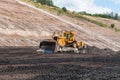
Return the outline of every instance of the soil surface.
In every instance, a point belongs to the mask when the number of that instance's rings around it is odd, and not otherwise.
[[[57,33],[62,31],[71,30],[75,32],[75,38],[77,41],[84,42],[88,45],[93,46],[95,46],[102,49],[107,48],[111,49],[115,51],[119,51],[120,49],[120,32],[115,32],[115,30],[113,29],[101,27],[93,23],[90,23],[89,21],[81,19],[82,18],[75,18],[65,15],[58,16],[53,13],[51,13],[48,11],[38,8],[27,3],[25,3],[20,0],[0,0],[0,46],[38,46],[40,40],[41,41],[43,39],[51,39],[51,36],[53,32],[55,32]],[[101,18],[97,17],[94,17],[86,16],[90,19],[97,20],[97,21],[105,24],[109,23],[109,25],[114,24],[115,24],[115,27],[119,28],[120,22],[115,20]]]
[[[0,50],[0,80],[120,80],[120,52],[114,52],[108,49],[101,50],[94,47],[89,47],[84,54],[80,53],[63,53],[45,54],[40,53],[39,55],[37,52],[36,53],[37,47],[25,47],[21,48],[5,47],[1,47]]]

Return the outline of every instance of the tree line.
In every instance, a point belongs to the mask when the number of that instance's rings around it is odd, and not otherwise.
[[[32,1],[41,3],[41,4],[50,6],[54,6],[53,1],[51,0],[32,0]]]
[[[80,14],[87,15],[100,17],[112,19],[120,20],[120,17],[118,13],[112,13],[114,12],[109,13],[97,14],[91,14],[84,11],[83,12],[79,12]]]
[[[120,20],[120,15],[119,17],[118,13],[112,13],[114,12],[109,13],[99,14],[92,14],[88,13],[85,11],[81,12],[79,12],[80,14],[87,15],[100,17],[112,19]],[[55,7],[52,0],[32,0],[32,1],[41,3],[41,4],[50,6],[54,6]],[[67,11],[66,7],[64,7],[61,9],[65,12],[67,12]]]

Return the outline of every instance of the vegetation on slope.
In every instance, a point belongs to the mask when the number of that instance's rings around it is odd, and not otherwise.
[[[40,3],[44,5],[53,6],[53,1],[51,0],[31,0],[31,1]]]
[[[82,12],[78,12],[81,14],[91,16],[99,17],[111,19],[118,20],[120,20],[120,15],[119,17],[118,13],[112,13],[114,12],[101,14],[100,13],[98,14],[91,14],[84,11]]]
[[[115,16],[111,16],[107,14],[94,14],[94,15],[86,13],[87,12],[79,12],[79,13],[74,11],[72,12],[66,9],[65,7],[61,8],[58,7],[53,4],[52,0],[21,0],[23,1],[30,4],[35,6],[35,7],[43,9],[55,14],[59,15],[58,16],[62,15],[66,15],[74,18],[79,18],[87,21],[95,24],[99,26],[113,29],[117,32],[120,32],[120,29],[116,28],[115,25],[115,24],[108,25],[98,21],[85,17],[84,16],[84,15],[93,16],[107,18],[115,19],[118,20],[118,15],[116,14]]]

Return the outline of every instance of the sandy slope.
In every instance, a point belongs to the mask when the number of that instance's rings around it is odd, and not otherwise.
[[[76,38],[79,40],[85,41],[87,44],[99,47],[100,48],[109,48],[113,50],[120,50],[120,34],[113,31],[113,30],[102,28],[86,21],[78,20],[71,20],[67,18],[59,17],[55,15],[53,15],[43,10],[39,9],[27,4],[22,2],[18,0],[1,0],[0,3],[0,41],[1,41],[0,45],[3,46],[36,46],[39,44],[39,40],[40,40],[43,38],[50,38],[45,36],[48,36],[54,31],[68,30],[68,29],[72,30],[76,32]],[[75,22],[78,22],[86,24],[84,25],[76,25]]]

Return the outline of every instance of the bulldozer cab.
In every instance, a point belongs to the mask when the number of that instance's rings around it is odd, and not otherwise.
[[[71,44],[75,41],[74,36],[74,32],[72,31],[65,31],[61,33],[59,31],[58,34],[54,33],[53,33],[52,37],[54,41],[55,40],[59,45],[60,46],[64,46],[68,44]]]
[[[40,43],[39,47],[41,50],[41,52],[46,53],[54,53],[55,51],[56,46],[56,42],[52,40],[45,40],[41,42]]]
[[[70,43],[74,41],[74,32],[70,31],[66,31],[64,34],[64,35],[66,38],[66,42]]]

